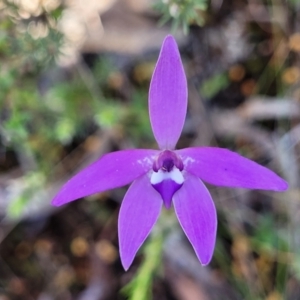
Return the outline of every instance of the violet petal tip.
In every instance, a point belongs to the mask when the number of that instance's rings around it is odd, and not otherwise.
[[[281,180],[278,184],[277,188],[273,190],[278,191],[281,192],[279,191],[284,191],[288,190],[289,186],[288,182],[281,178],[280,178]]]

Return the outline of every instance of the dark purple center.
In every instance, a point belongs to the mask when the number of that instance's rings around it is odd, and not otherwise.
[[[164,160],[161,168],[164,172],[165,171],[169,172],[173,169],[174,165],[174,162],[172,158],[168,158]]]
[[[167,172],[171,172],[174,166],[178,168],[181,172],[183,169],[183,164],[181,159],[173,152],[169,150],[164,150],[166,151],[161,152],[158,157],[155,161],[153,165],[153,170],[156,172],[161,169],[162,171]]]

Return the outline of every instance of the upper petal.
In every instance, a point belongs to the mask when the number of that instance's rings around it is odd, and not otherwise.
[[[192,245],[202,265],[207,265],[210,261],[212,257],[215,245],[217,225],[217,216],[215,207],[209,192],[200,179],[192,175],[186,174],[186,179],[181,189],[180,189],[174,194],[173,201],[174,208],[178,219],[185,233]]]
[[[164,40],[158,60],[151,81],[149,93],[149,111],[151,124],[154,135],[160,149],[174,149],[179,138],[185,121],[187,106],[187,83],[185,74],[181,60],[180,55],[175,39],[170,34]]]
[[[214,185],[257,189],[281,191],[288,189],[288,183],[272,171],[236,153],[226,149],[210,147],[204,147],[200,148],[188,148],[176,151],[182,158],[185,170],[195,175],[205,181]]]
[[[120,254],[122,263],[125,270],[129,268],[136,254],[136,253],[147,237],[158,218],[162,204],[162,200],[160,194],[151,186],[148,174],[147,174],[135,180],[127,192],[124,198],[120,208],[118,224],[119,240]]]
[[[157,155],[159,151],[153,150],[135,149],[137,150],[126,150],[109,153],[105,155],[70,179],[61,189],[52,201],[52,205],[59,206],[82,197],[125,185],[131,182],[135,179],[151,169],[155,155]]]

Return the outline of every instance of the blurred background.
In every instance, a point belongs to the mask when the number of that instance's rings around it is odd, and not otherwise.
[[[271,300],[300,299],[300,207],[299,186],[300,124],[300,3],[296,0],[138,0],[1,0],[0,6],[0,300],[124,300],[199,300],[224,299]],[[275,171],[289,181],[289,191],[282,193],[223,188],[209,186],[217,208],[219,222],[216,248],[211,264],[205,268],[201,266],[177,222],[173,210],[163,212],[152,234],[139,252],[130,270],[125,273],[120,263],[118,248],[117,223],[118,211],[127,187],[91,196],[59,208],[50,207],[51,199],[65,181],[106,152],[129,148],[157,148],[150,127],[147,108],[147,94],[151,77],[163,38],[173,32],[179,46],[189,83],[189,106],[185,125],[178,147],[210,145],[229,148]]]

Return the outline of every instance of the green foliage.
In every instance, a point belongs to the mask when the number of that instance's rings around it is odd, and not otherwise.
[[[54,10],[49,12],[47,12],[43,7],[38,15],[30,15],[25,18],[20,17],[22,8],[10,1],[4,1],[4,3],[1,11],[2,17],[0,21],[0,57],[10,69],[17,70],[19,77],[28,73],[35,73],[48,66],[53,63],[60,52],[60,46],[62,45],[63,37],[62,33],[57,28],[57,22],[62,12],[62,6],[60,6]]]
[[[29,119],[30,117],[26,113],[20,114],[14,109],[10,117],[7,121],[3,123],[3,132],[5,135],[7,141],[10,142],[17,142],[21,140],[24,140],[28,138],[28,133],[24,125]]]
[[[162,231],[154,231],[149,239],[143,249],[144,259],[132,281],[123,288],[121,292],[128,297],[129,300],[148,300],[152,299],[151,294],[152,285],[154,277],[158,270],[161,262],[163,240]]]
[[[172,20],[172,26],[174,32],[178,27],[182,26],[184,33],[187,34],[189,30],[190,25],[195,25],[204,26],[204,18],[203,13],[207,8],[207,0],[159,0],[154,6],[157,10],[161,12],[162,14],[161,24],[163,24],[171,20]]]
[[[56,123],[54,131],[54,135],[62,144],[66,144],[70,142],[71,142],[72,137],[74,136],[76,132],[76,128],[75,123],[73,120],[66,118],[61,118],[61,120],[60,120]]]
[[[288,250],[288,244],[287,237],[288,237],[285,233],[284,227],[278,228],[274,228],[276,221],[273,216],[269,215],[261,218],[260,222],[256,228],[252,241],[253,246],[257,249],[272,252],[276,249],[284,252]]]
[[[46,159],[39,160],[46,147],[51,144],[49,139],[50,133],[54,132],[52,126],[58,122],[55,115],[51,115],[49,110],[43,98],[37,90],[37,82],[38,74],[53,64],[59,54],[63,39],[63,34],[57,29],[57,22],[62,12],[62,6],[60,5],[52,10],[42,6],[35,12],[25,11],[21,2],[13,1],[3,1],[1,5],[0,34],[0,57],[1,61],[0,72],[0,92],[1,118],[1,131],[2,137],[6,144],[17,152],[29,153],[34,162],[31,166],[40,167],[45,164]],[[63,132],[59,132],[57,140],[61,141],[63,138]],[[41,172],[38,168],[36,171]],[[53,161],[50,160],[50,165]]]
[[[215,75],[208,79],[203,82],[201,88],[200,86],[200,91],[204,98],[209,99],[216,95],[217,93],[226,88],[229,84],[230,83],[228,79],[227,74],[223,73],[219,73]]]
[[[18,218],[22,213],[28,204],[31,199],[36,195],[37,191],[41,189],[41,188],[46,182],[46,178],[44,174],[36,171],[37,172],[28,172],[22,179],[22,184],[17,188],[23,192],[16,197],[10,202],[7,211],[7,213],[10,218]]]
[[[46,184],[45,178],[64,155],[64,147],[73,141],[75,137],[85,136],[87,127],[107,129],[118,125],[121,130],[128,124],[132,124],[125,128],[133,138],[138,141],[150,131],[146,103],[147,96],[145,92],[135,95],[132,105],[122,103],[113,97],[107,86],[109,76],[114,70],[110,61],[106,58],[99,60],[91,71],[84,64],[73,70],[70,79],[58,80],[55,75],[46,80],[53,80],[47,89],[42,95],[37,88],[37,82],[41,72],[53,66],[63,44],[63,37],[57,28],[57,23],[62,12],[62,6],[47,12],[42,9],[39,15],[23,19],[19,15],[19,6],[7,1],[2,11],[4,17],[0,21],[0,57],[3,62],[0,67],[0,92],[1,118],[0,135],[6,146],[15,152],[20,160],[21,168],[25,173],[21,189],[22,193],[17,195],[9,205],[7,213],[11,218],[18,218],[26,208],[36,192]]]
[[[125,130],[127,134],[133,138],[135,143],[137,147],[141,147],[148,141],[153,141],[153,136],[150,124],[148,112],[148,105],[147,101],[148,95],[146,90],[136,90],[132,98],[132,102],[130,108],[127,107],[124,111],[124,115],[123,124]]]
[[[104,105],[102,109],[95,113],[94,118],[97,124],[101,127],[107,129],[112,127],[120,121],[120,119],[122,120],[124,116],[124,112],[123,108],[120,104],[114,103],[109,103],[105,105]]]

